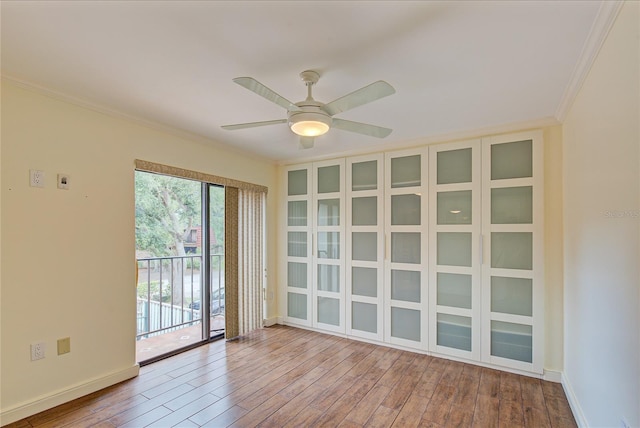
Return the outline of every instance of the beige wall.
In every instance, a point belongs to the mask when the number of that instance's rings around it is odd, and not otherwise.
[[[565,232],[565,381],[578,420],[588,426],[622,426],[623,417],[630,426],[640,426],[640,343],[637,331],[640,325],[640,270],[640,234],[640,45],[640,2],[625,2],[565,121],[563,128],[564,151],[563,155]]]
[[[227,150],[218,145],[196,142],[67,103],[2,82],[1,230],[2,280],[1,343],[1,409],[5,424],[13,416],[20,416],[77,392],[87,392],[85,388],[135,373],[135,350],[136,318],[134,278],[135,239],[134,234],[134,159],[138,158],[269,186],[267,209],[269,292],[276,286],[275,244],[277,187],[276,165]],[[29,169],[45,170],[46,189],[28,187]],[[30,343],[46,342],[46,359],[30,362]],[[71,336],[71,354],[56,356],[56,339]],[[71,189],[66,191],[56,189],[56,173],[71,174]],[[270,300],[266,317],[274,317],[276,301]]]

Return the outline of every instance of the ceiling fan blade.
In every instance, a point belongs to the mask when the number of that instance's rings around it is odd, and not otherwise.
[[[395,90],[391,85],[383,81],[378,81],[364,87],[324,105],[323,109],[332,116],[341,112],[343,112],[387,96],[394,94]]]
[[[268,100],[281,106],[289,111],[300,111],[301,109],[297,106],[256,80],[250,77],[239,77],[233,79],[234,82],[259,95]]]
[[[258,122],[245,123],[241,124],[226,125],[220,126],[226,130],[233,130],[250,128],[263,126],[276,124],[287,123],[288,119],[277,119],[279,120],[274,120]]]
[[[299,146],[300,149],[308,149],[313,148],[314,144],[314,138],[312,137],[300,137]]]
[[[332,127],[348,131],[362,134],[378,138],[384,138],[388,136],[392,131],[392,129],[377,126],[358,122],[350,121],[336,118],[332,118]]]

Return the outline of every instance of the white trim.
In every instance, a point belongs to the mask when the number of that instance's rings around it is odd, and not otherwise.
[[[263,321],[263,323],[264,327],[270,327],[277,324],[281,324],[281,317],[271,317],[269,318],[265,318]]]
[[[567,399],[578,427],[587,427],[589,426],[583,412],[578,399],[565,372],[562,372],[561,377],[561,382]]]
[[[15,406],[0,413],[0,422],[4,425],[20,420],[38,413],[79,398],[121,382],[138,376],[140,367],[137,363],[131,367],[107,375],[99,378],[95,378],[86,382],[76,384],[48,395],[41,396],[33,400]]]
[[[612,27],[624,1],[602,1],[599,10],[591,28],[569,82],[566,87],[555,114],[556,119],[561,123],[564,121],[592,66],[609,32]]]
[[[561,383],[562,381],[563,372],[555,370],[550,370],[544,369],[543,371],[543,375],[542,379],[546,381],[548,381],[556,383]]]

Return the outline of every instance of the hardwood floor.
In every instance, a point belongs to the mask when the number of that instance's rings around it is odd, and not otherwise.
[[[576,425],[561,385],[527,377],[284,326],[261,329],[235,342],[219,341],[143,367],[138,377],[9,425],[14,427],[221,427],[227,426],[244,427],[361,427],[572,427]]]

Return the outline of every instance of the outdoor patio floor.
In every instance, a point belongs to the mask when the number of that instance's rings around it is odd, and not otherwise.
[[[201,331],[202,327],[199,322],[197,325],[186,327],[178,330],[136,341],[136,362],[141,362],[152,359],[159,356],[177,349],[191,345],[202,340]],[[211,316],[210,327],[212,332],[216,331],[224,332],[225,324],[224,315]]]

